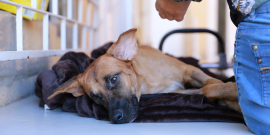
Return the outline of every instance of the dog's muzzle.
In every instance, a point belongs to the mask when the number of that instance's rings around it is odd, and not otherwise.
[[[134,96],[132,96],[131,100],[118,99],[114,99],[110,101],[108,112],[109,110],[109,116],[112,123],[117,124],[128,123],[132,122],[137,118],[138,114],[138,101],[136,97]]]

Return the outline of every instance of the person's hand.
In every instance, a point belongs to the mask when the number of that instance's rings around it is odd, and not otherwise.
[[[184,18],[184,16],[190,4],[190,1],[175,2],[174,0],[156,0],[156,5],[155,3],[156,9],[159,13],[160,17],[163,19],[167,19],[171,21],[174,20],[178,21],[178,22],[183,20]]]

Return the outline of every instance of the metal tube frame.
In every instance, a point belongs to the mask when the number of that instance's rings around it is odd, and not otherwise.
[[[206,29],[179,29],[171,31],[164,35],[159,45],[159,50],[161,50],[162,52],[163,46],[163,45],[166,39],[171,35],[177,33],[209,33],[214,35],[218,40],[220,48],[219,58],[220,58],[219,64],[201,64],[200,66],[204,68],[211,68],[226,69],[230,67],[232,67],[232,65],[228,64],[226,60],[225,47],[224,42],[220,36],[219,35],[219,34],[213,31]]]

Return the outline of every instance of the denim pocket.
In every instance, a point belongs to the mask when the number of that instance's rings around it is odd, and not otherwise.
[[[263,101],[265,105],[270,106],[270,43],[265,43],[263,44],[251,44],[251,47],[254,52],[257,62],[258,63],[261,75],[261,83],[263,87],[262,96],[263,94]]]

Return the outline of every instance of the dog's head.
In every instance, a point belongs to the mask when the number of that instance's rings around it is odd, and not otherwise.
[[[132,29],[120,35],[118,41],[113,44],[109,49],[106,54],[100,57],[96,60],[88,67],[84,73],[77,76],[69,80],[57,88],[53,94],[47,99],[50,99],[55,96],[61,93],[72,93],[76,97],[80,96],[86,93],[93,100],[98,104],[100,104],[107,108],[111,122],[114,123],[122,123],[131,122],[137,117],[138,113],[138,103],[140,95],[140,91],[137,90],[137,80],[136,75],[131,64],[131,61],[134,60],[138,53],[138,46],[136,40],[136,29]]]

